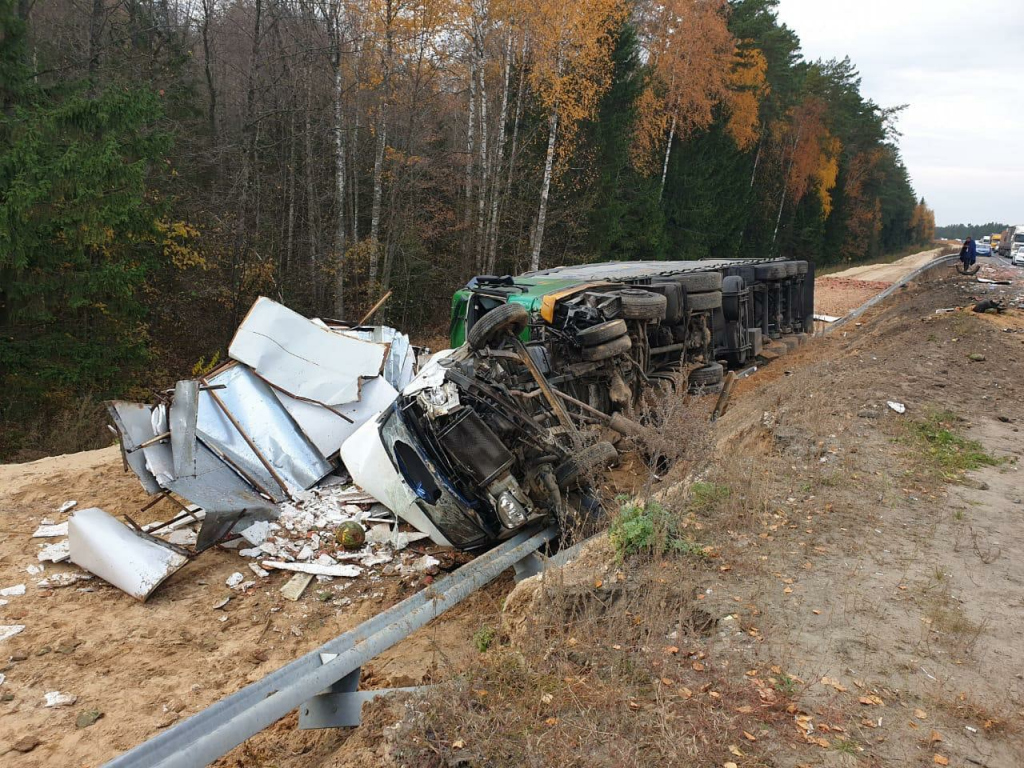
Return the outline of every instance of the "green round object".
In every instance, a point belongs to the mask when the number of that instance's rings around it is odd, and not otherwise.
[[[339,526],[336,531],[336,539],[341,546],[348,550],[356,550],[361,548],[365,544],[366,538],[365,531],[361,525],[354,521],[347,521]]]

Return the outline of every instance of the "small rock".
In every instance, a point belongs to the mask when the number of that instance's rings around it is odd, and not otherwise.
[[[76,649],[78,643],[69,642],[65,641],[60,643],[56,648],[56,652],[62,654],[72,654]]]
[[[6,703],[14,700],[14,694],[8,692],[0,695],[0,702]]]
[[[881,414],[878,411],[867,409],[858,412],[857,415],[860,418],[873,419],[879,419]]]
[[[185,704],[181,699],[177,698],[172,698],[165,706],[166,709],[171,712],[179,713],[185,708]]]
[[[43,646],[35,652],[35,656],[43,656],[52,652],[52,648],[49,646]]]
[[[30,752],[38,746],[41,742],[36,736],[24,736],[13,743],[11,748],[20,753],[26,753]]]
[[[1011,419],[1008,417],[1000,415],[997,418],[1000,422],[1005,423],[1010,423]]]
[[[89,727],[97,722],[101,717],[102,719],[104,713],[98,710],[84,710],[79,713],[76,719],[76,728],[81,729]]]
[[[26,652],[22,651],[15,651],[10,657],[10,661],[15,662],[19,662],[27,660],[28,656]]]
[[[168,727],[178,720],[179,718],[178,714],[174,712],[166,712],[156,720],[156,728],[164,728]]]
[[[972,353],[968,355],[968,359],[973,362],[981,362],[986,360],[986,358],[983,354],[977,353]]]

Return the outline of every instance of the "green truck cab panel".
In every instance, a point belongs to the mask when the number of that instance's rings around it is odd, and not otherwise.
[[[590,282],[574,278],[556,278],[516,277],[511,285],[504,285],[499,288],[487,284],[478,285],[475,278],[465,287],[457,291],[453,296],[450,325],[450,342],[453,349],[465,343],[468,330],[481,315],[500,304],[512,302],[523,305],[534,319],[538,319],[543,299],[546,295],[563,291]],[[530,340],[530,329],[526,328],[521,336],[524,342]]]

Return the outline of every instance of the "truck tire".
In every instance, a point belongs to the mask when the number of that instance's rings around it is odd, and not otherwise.
[[[618,459],[618,454],[612,443],[601,441],[587,447],[568,458],[555,469],[555,475],[556,483],[561,487],[567,487],[579,478],[583,474],[593,469],[610,465],[616,463]]]
[[[757,280],[776,280],[785,279],[788,275],[788,271],[784,265],[780,263],[766,264],[755,266],[755,276]]]
[[[576,333],[576,338],[583,347],[592,347],[601,345],[627,334],[627,327],[625,321],[621,319],[615,319],[585,329]]]
[[[723,313],[726,321],[733,322],[739,321],[740,317],[740,299],[738,294],[742,293],[744,289],[744,283],[742,277],[736,276],[728,276],[724,278],[722,285],[722,295],[723,299],[722,303]]]
[[[701,293],[711,291],[720,290],[723,285],[723,279],[721,273],[713,271],[678,275],[673,278],[676,281],[689,293]]]
[[[721,291],[711,291],[713,292],[688,294],[686,298],[688,311],[707,311],[717,309],[722,306],[722,295]]]
[[[689,374],[689,383],[691,387],[712,386],[721,383],[724,377],[724,369],[722,365],[718,363],[712,363],[708,365],[694,370]]]
[[[467,342],[473,351],[479,351],[487,347],[490,342],[505,332],[511,332],[517,335],[525,329],[529,322],[529,315],[525,307],[517,303],[507,303],[497,307],[484,315],[476,321],[470,329],[467,338]]]
[[[658,320],[666,318],[667,302],[666,296],[639,289],[623,289],[617,292],[621,302],[621,314],[623,318],[635,320]]]
[[[584,360],[588,362],[599,362],[629,352],[632,346],[631,338],[627,335],[623,335],[608,342],[591,347],[584,348],[582,355]]]

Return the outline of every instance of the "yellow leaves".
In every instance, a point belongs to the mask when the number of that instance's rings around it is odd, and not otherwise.
[[[927,713],[919,708],[915,708],[913,714],[915,718],[923,720],[928,718]]]
[[[884,702],[878,695],[870,695],[859,697],[859,701],[862,705],[869,706],[884,706]]]
[[[762,100],[769,90],[766,82],[767,62],[761,51],[754,47],[739,48],[734,57],[728,79],[729,90],[727,97],[729,116],[725,129],[740,150],[746,150],[756,142],[760,134],[759,108]]]
[[[465,740],[459,739],[452,742],[452,748],[457,750],[465,748]]]
[[[650,7],[640,20],[639,29],[657,80],[642,94],[632,152],[635,168],[647,174],[659,168],[669,131],[680,137],[712,124],[715,106],[724,101],[729,93],[729,79],[736,43],[728,29],[726,17],[727,5],[721,0],[665,0]]]
[[[191,243],[200,237],[199,230],[182,221],[169,222],[165,220],[159,220],[155,224],[158,233],[159,243],[165,256],[170,259],[174,266],[178,269],[198,268],[204,270],[209,270],[212,266]]]
[[[576,2],[561,2],[557,0],[538,0],[521,6],[524,12],[523,22],[530,40],[533,57],[528,77],[532,88],[547,112],[557,114],[563,155],[570,145],[579,121],[592,117],[602,96],[611,83],[614,35],[628,11],[624,0],[580,0]]]
[[[821,684],[827,686],[833,687],[836,691],[841,692],[846,692],[848,689],[840,683],[839,679],[830,678],[826,676],[821,678]]]
[[[944,766],[949,766],[949,758],[937,753],[933,755],[933,763],[937,765]]]

